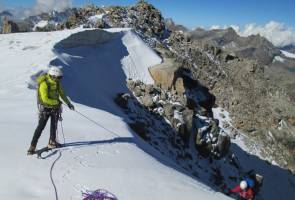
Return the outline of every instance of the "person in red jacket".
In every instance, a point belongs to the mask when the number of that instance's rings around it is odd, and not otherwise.
[[[253,200],[254,198],[254,192],[252,188],[250,187],[248,187],[247,183],[244,179],[243,181],[241,181],[240,185],[239,185],[234,188],[230,190],[230,193],[239,193],[240,197],[241,200]]]

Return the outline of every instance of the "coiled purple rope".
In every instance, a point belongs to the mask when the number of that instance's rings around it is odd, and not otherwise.
[[[97,190],[93,192],[87,191],[84,193],[82,193],[83,197],[84,197],[83,200],[118,200],[116,196],[109,192],[103,189],[98,189],[100,190]]]

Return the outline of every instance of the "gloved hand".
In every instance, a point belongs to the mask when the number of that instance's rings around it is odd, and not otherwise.
[[[74,106],[70,103],[68,105],[69,109],[74,110],[75,110]]]

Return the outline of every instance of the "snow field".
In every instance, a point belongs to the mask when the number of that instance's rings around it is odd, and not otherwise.
[[[110,94],[125,88],[125,83],[122,78],[137,78],[151,84],[152,80],[148,73],[148,67],[161,62],[160,58],[150,49],[131,31],[116,29],[109,32],[124,31],[121,40],[126,49],[114,49],[119,39],[102,44],[95,48],[91,47],[75,48],[63,51],[54,51],[55,44],[73,34],[83,31],[83,29],[76,29],[46,33],[23,33],[4,35],[0,35],[0,49],[1,55],[0,74],[0,130],[2,138],[0,142],[1,149],[0,154],[1,169],[0,194],[0,199],[36,199],[51,200],[55,198],[55,193],[49,175],[51,166],[61,152],[61,157],[56,163],[53,169],[53,179],[57,188],[58,199],[82,199],[81,191],[103,188],[112,192],[121,200],[206,199],[210,200],[229,199],[223,195],[214,192],[199,182],[181,173],[176,169],[165,166],[165,162],[169,162],[169,158],[164,157],[145,143],[130,131],[122,113],[119,108],[114,105],[112,97],[117,94]],[[41,71],[47,69],[48,64],[62,59],[67,62],[59,61],[65,68],[65,87],[69,92],[77,111],[98,122],[100,126],[87,120],[77,113],[64,108],[63,119],[63,130],[65,141],[69,146],[58,151],[52,151],[47,159],[43,160],[38,159],[34,156],[28,157],[25,152],[29,146],[35,128],[37,124],[36,91],[28,88],[33,85],[32,76]],[[49,136],[49,127],[48,123],[38,143],[38,148],[46,146]],[[120,58],[118,53],[115,61],[109,60],[113,57],[105,54],[107,52],[120,52],[125,50],[128,54]],[[96,79],[87,80],[83,75],[95,72]],[[96,53],[100,62],[91,64],[97,50],[108,50]],[[74,87],[76,82],[70,82],[72,78],[77,78],[80,88]],[[87,91],[87,86],[90,91],[100,91],[100,95],[93,95]],[[63,137],[60,125],[58,135],[61,142]],[[93,103],[88,98],[83,99],[83,93],[91,96]],[[121,72],[123,70],[126,76],[118,77]],[[96,86],[102,87],[106,90],[97,90]],[[111,78],[112,73],[120,79]],[[92,85],[87,85],[88,81],[91,81]],[[103,60],[107,64],[101,64]],[[74,90],[77,95],[73,96]]]

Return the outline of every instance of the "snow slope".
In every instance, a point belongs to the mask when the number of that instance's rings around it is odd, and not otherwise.
[[[281,50],[281,51],[283,54],[285,56],[289,58],[295,58],[295,54],[291,53],[290,52]]]
[[[280,62],[284,63],[285,61],[285,59],[280,56],[275,56],[273,60],[273,63],[277,61]]]
[[[37,28],[43,28],[48,25],[48,21],[46,20],[42,20],[36,24],[35,25],[33,28],[34,32]]]
[[[44,200],[61,199],[82,199],[81,191],[103,188],[112,192],[121,200],[155,200],[202,199],[213,200],[228,199],[228,197],[214,191],[192,178],[183,174],[176,166],[172,167],[170,159],[160,154],[132,133],[127,124],[123,113],[112,101],[117,92],[127,91],[125,84],[126,77],[137,78],[152,83],[147,68],[162,61],[151,49],[150,49],[130,30],[113,29],[108,31],[111,37],[102,43],[93,39],[93,45],[78,45],[72,48],[63,47],[61,40],[66,42],[68,37],[74,34],[79,38],[85,34],[83,29],[76,29],[47,33],[23,33],[4,35],[0,35],[0,108],[1,112],[0,119],[0,160],[1,164],[0,177],[0,199],[20,199],[25,200],[40,199]],[[64,67],[64,76],[63,85],[68,95],[72,100],[77,110],[100,124],[91,122],[80,115],[65,108],[63,115],[63,131],[67,147],[58,151],[52,151],[45,160],[38,159],[34,156],[28,157],[25,152],[29,146],[34,130],[37,124],[37,112],[35,100],[34,79],[38,73],[46,69],[47,64],[58,64]],[[47,126],[38,144],[39,149],[48,143],[49,131]],[[63,142],[62,130],[59,125],[59,139]],[[56,192],[50,179],[50,171],[56,187]]]

